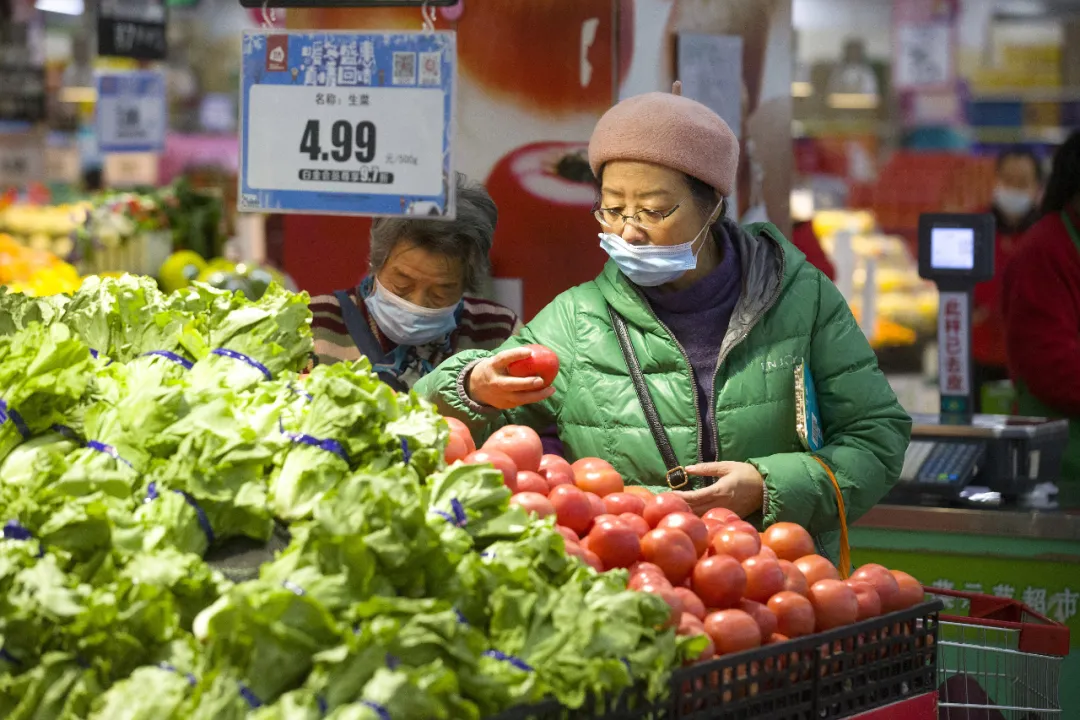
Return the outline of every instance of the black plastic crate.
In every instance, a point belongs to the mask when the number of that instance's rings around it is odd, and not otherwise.
[[[578,710],[569,710],[552,701],[511,709],[489,720],[692,720],[814,720],[846,718],[936,689],[936,646],[941,604],[938,600],[827,632],[716,659],[673,672],[668,696],[650,704],[639,690],[626,691],[612,701],[594,700]]]

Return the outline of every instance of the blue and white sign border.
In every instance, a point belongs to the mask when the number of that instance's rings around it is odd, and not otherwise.
[[[240,146],[238,184],[238,210],[242,212],[260,212],[383,217],[423,215],[429,219],[452,220],[455,216],[456,177],[453,150],[455,127],[457,77],[456,33],[452,31],[382,32],[262,30],[244,30],[242,46],[240,89]],[[440,83],[433,87],[443,93],[443,131],[442,192],[437,195],[404,195],[256,189],[249,186],[247,180],[247,165],[249,133],[248,100],[251,88],[257,84],[288,85],[304,84],[300,72],[270,72],[267,68],[267,37],[287,36],[289,40],[289,58],[301,57],[301,52],[294,51],[324,39],[370,41],[387,52],[439,52],[441,57]],[[369,85],[337,86],[337,90],[362,90],[366,87],[385,89],[416,89],[416,85],[373,84]]]
[[[132,71],[99,72],[95,74],[95,89],[98,101],[95,105],[95,128],[99,127],[100,113],[103,106],[102,98],[111,95],[105,91],[110,80],[117,81],[121,86],[129,83],[152,82],[162,105],[158,130],[155,134],[156,141],[144,143],[123,143],[108,145],[101,143],[102,133],[96,131],[98,153],[164,153],[168,125],[167,80],[163,72],[154,70],[136,70]]]

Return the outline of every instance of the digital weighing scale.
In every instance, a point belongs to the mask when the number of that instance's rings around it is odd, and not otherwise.
[[[1057,481],[1068,436],[1068,421],[1039,418],[974,415],[973,363],[971,353],[972,296],[975,285],[994,277],[994,220],[991,214],[925,214],[919,218],[919,276],[936,282],[939,292],[939,316],[938,320],[940,415],[913,415],[913,432],[900,479],[885,502],[940,504],[944,502],[964,503],[969,488],[978,487],[1007,503],[1030,491],[1036,484]]]

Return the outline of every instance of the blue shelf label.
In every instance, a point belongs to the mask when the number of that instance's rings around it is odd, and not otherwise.
[[[238,206],[241,211],[382,216],[420,215],[452,220],[455,208],[452,148],[456,74],[456,33],[448,32],[343,33],[254,30],[243,33],[241,97],[241,155]]]
[[[123,153],[160,152],[164,150],[168,118],[165,75],[161,72],[151,71],[101,73],[96,76],[97,101],[95,115],[95,126],[99,152],[104,153]]]

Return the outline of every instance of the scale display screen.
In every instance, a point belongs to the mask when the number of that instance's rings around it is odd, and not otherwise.
[[[960,228],[934,227],[931,233],[931,267],[937,270],[973,270],[975,265],[975,230],[971,228]]]

